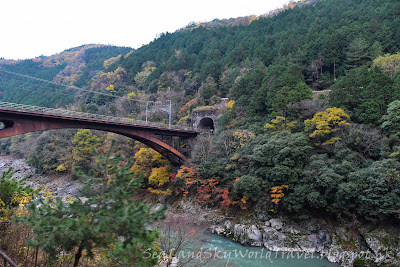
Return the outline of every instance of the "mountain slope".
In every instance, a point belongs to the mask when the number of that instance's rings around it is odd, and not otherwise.
[[[103,64],[105,60],[115,57],[121,54],[125,54],[133,49],[128,48],[100,45],[85,45],[83,46],[69,49],[56,55],[47,57],[43,56],[28,60],[12,61],[8,61],[4,60],[0,62],[0,67],[6,70],[47,80],[60,84],[64,84],[81,86],[86,84],[96,73],[104,69]],[[70,90],[68,92],[64,87],[41,82],[2,72],[0,72],[0,101],[6,101],[27,104],[51,107],[56,107],[69,104],[73,101],[75,92]]]

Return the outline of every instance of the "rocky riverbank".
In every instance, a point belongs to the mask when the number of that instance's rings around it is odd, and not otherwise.
[[[63,197],[70,195],[76,195],[76,194],[80,187],[79,183],[72,179],[71,175],[43,175],[37,174],[36,170],[28,165],[24,159],[18,159],[8,156],[0,156],[0,173],[6,172],[10,167],[14,173],[13,177],[18,180],[25,178],[25,183],[33,188],[37,188],[41,186],[48,188],[53,195]]]
[[[329,261],[338,263],[342,266],[400,266],[400,231],[398,227],[393,226],[371,226],[373,225],[355,227],[335,226],[324,221],[315,219],[301,222],[303,223],[293,223],[286,221],[282,218],[273,218],[262,223],[236,222],[229,220],[219,219],[211,228],[212,232],[229,238],[244,245],[251,246],[263,246],[272,251],[291,253],[295,253],[320,254],[320,256],[326,257]]]
[[[210,226],[211,232],[226,237],[243,245],[263,247],[275,252],[290,253],[295,256],[307,254],[314,257],[325,257],[331,262],[338,263],[342,266],[400,266],[400,226],[392,224],[369,224],[363,225],[359,222],[355,221],[344,223],[335,222],[322,219],[310,219],[299,222],[294,222],[286,218],[269,217],[264,214],[256,217],[263,218],[258,220],[246,217],[240,219],[228,218],[209,210],[205,210],[189,201],[182,201],[175,208],[177,212],[190,213],[201,221],[206,221]]]

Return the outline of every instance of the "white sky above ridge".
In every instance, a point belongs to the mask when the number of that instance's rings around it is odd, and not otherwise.
[[[1,0],[0,5],[0,23],[2,38],[0,44],[0,58],[13,59],[33,58],[42,55],[51,55],[67,49],[85,44],[107,44],[137,48],[152,41],[159,34],[165,32],[173,32],[187,25],[192,21],[201,22],[210,21],[216,18],[221,19],[252,15],[259,15],[280,7],[289,2],[289,0],[204,0],[200,1],[180,0],[157,0],[149,1],[143,0],[139,1],[129,0],[56,0],[15,0],[9,1]]]

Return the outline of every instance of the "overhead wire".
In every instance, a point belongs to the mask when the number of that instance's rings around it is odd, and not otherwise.
[[[114,98],[117,98],[126,100],[131,101],[135,101],[141,103],[147,103],[148,101],[136,99],[129,98],[127,97],[114,95],[102,92],[91,90],[86,89],[72,85],[60,83],[58,83],[51,81],[43,79],[28,75],[6,70],[4,68],[0,67],[0,72],[2,72],[22,77],[29,79],[35,80],[51,84],[59,86],[62,86],[68,89],[72,89],[85,92],[97,94]]]

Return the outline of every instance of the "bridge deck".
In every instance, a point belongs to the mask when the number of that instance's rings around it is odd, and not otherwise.
[[[49,115],[57,117],[63,117],[81,119],[85,119],[95,121],[103,122],[118,123],[135,126],[142,126],[154,128],[159,128],[172,130],[176,130],[186,132],[195,132],[193,128],[189,127],[170,125],[162,123],[139,120],[129,118],[109,116],[89,113],[79,112],[70,110],[49,108],[29,105],[12,103],[8,102],[0,102],[0,110],[25,112],[31,114]]]

